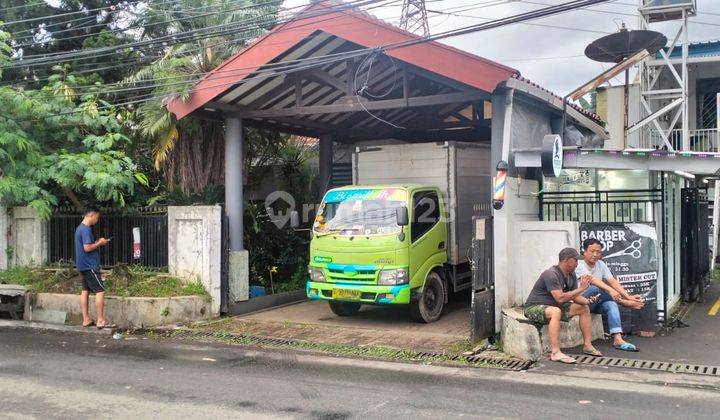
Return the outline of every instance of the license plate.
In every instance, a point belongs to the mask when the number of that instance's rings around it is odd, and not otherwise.
[[[333,289],[332,294],[332,298],[335,299],[356,300],[360,300],[361,294],[360,290],[346,289]]]

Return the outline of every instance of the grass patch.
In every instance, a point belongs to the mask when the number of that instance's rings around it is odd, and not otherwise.
[[[158,340],[165,338],[185,339],[206,341],[206,340],[244,346],[259,346],[263,348],[278,349],[286,349],[316,352],[336,356],[358,357],[372,359],[430,364],[436,363],[449,366],[464,367],[489,367],[503,369],[515,369],[506,363],[517,363],[501,356],[494,361],[490,356],[484,360],[472,360],[459,354],[448,353],[428,354],[421,351],[381,346],[364,346],[315,342],[299,340],[287,340],[282,339],[275,341],[271,338],[259,335],[236,333],[224,331],[182,329],[169,331],[155,331],[151,330],[144,333],[146,337]]]
[[[184,283],[179,279],[164,273],[153,272],[145,267],[139,266],[118,265],[105,274],[105,286],[108,295],[126,297],[164,297],[200,295],[210,298],[203,285],[199,282]],[[37,268],[21,267],[0,271],[0,283],[11,284],[19,284],[27,287],[29,291],[36,293],[68,293],[75,294],[81,291],[82,280],[80,274],[71,266],[52,265]]]

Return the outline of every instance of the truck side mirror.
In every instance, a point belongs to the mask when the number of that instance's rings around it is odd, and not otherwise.
[[[298,228],[300,224],[298,211],[294,210],[293,210],[290,215],[290,223],[292,228],[294,229]]]
[[[407,226],[409,223],[409,218],[408,211],[407,207],[402,206],[396,208],[396,217],[397,225],[400,226]]]

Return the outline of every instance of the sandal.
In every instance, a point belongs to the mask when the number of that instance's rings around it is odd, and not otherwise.
[[[82,327],[87,328],[97,325],[96,324],[94,320],[89,323],[87,324],[82,324]]]
[[[619,345],[613,344],[613,348],[620,350],[632,352],[637,352],[639,351],[636,346],[628,342],[623,342],[623,343]]]
[[[105,324],[101,325],[97,325],[95,326],[99,329],[110,329],[117,328],[117,325],[111,322],[106,322]]]
[[[589,348],[591,349],[583,349],[583,352],[584,354],[596,357],[601,357],[603,356],[601,352],[594,348]]]
[[[573,364],[577,363],[576,359],[570,356],[563,354],[562,356],[554,359],[552,355],[550,359],[553,361],[560,362],[566,364]]]

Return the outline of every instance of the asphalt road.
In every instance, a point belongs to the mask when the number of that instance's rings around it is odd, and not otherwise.
[[[368,418],[544,418],[716,418],[720,407],[720,394],[716,391],[535,374],[506,372],[490,369],[462,369],[402,364],[385,364],[386,369],[378,369],[378,363],[366,361],[348,361],[293,353],[261,352],[230,346],[181,342],[160,342],[145,339],[115,340],[107,336],[22,329],[0,328],[0,417],[5,418],[175,418],[314,418],[323,419]]]

